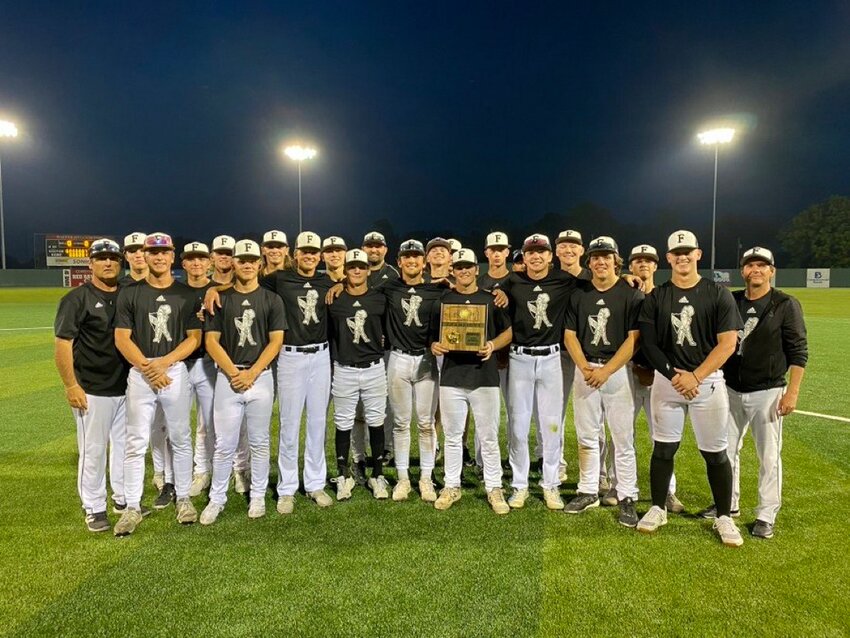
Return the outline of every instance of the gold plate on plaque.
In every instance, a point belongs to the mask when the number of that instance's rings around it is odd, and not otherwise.
[[[486,345],[487,305],[479,304],[441,304],[440,343],[451,351],[467,351],[476,352]]]

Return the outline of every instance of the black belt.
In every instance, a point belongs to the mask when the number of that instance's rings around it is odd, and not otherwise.
[[[608,363],[609,359],[607,359],[596,357],[586,357],[587,362],[590,363],[599,364],[604,365],[604,364]]]
[[[560,351],[560,344],[554,344],[549,346],[529,347],[511,345],[509,350],[513,353],[535,356],[544,356],[556,353]]]
[[[423,348],[410,350],[401,349],[403,348],[392,347],[391,350],[395,352],[407,355],[414,356],[420,356],[425,354],[429,351],[427,348]]]
[[[283,347],[284,351],[289,352],[295,352],[299,353],[310,354],[320,352],[326,350],[328,347],[328,342],[323,342],[325,343],[315,345],[303,346],[298,346],[286,345]]]
[[[383,359],[377,359],[379,360],[368,362],[342,363],[338,364],[344,367],[348,367],[360,369],[367,369],[375,366],[382,363]]]

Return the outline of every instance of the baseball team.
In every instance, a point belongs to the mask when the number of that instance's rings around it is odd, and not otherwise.
[[[451,239],[406,240],[397,248],[397,268],[386,262],[388,247],[381,232],[366,233],[360,248],[349,248],[341,237],[299,232],[291,253],[286,233],[271,229],[260,242],[220,235],[210,243],[189,242],[180,253],[185,283],[172,274],[177,251],[169,234],[132,232],[119,244],[105,237],[90,244],[91,281],[64,295],[55,319],[55,361],[76,422],[79,453],[78,490],[89,531],[132,535],[151,510],[142,505],[147,449],[151,449],[156,510],[174,506],[178,523],[212,525],[225,509],[229,486],[248,497],[250,520],[266,516],[273,406],[279,402],[277,513],[292,514],[299,489],[321,509],[333,505],[327,482],[335,483],[337,501],[347,500],[358,485],[367,487],[376,499],[406,500],[415,493],[411,478],[411,424],[418,431],[418,495],[439,510],[447,510],[462,497],[462,466],[475,466],[493,511],[502,516],[527,504],[532,467],[538,468],[546,508],[575,515],[600,505],[616,508],[618,523],[651,534],[685,509],[676,495],[674,460],[689,415],[714,502],[698,514],[710,519],[723,545],[739,547],[740,453],[746,431],[751,429],[759,462],[758,499],[751,536],[771,539],[782,500],[782,418],[794,411],[809,353],[800,302],[772,286],[775,267],[772,251],[756,246],[740,259],[745,289],[734,292],[699,275],[701,251],[695,234],[679,229],[668,237],[666,259],[672,270],[669,281],[655,285],[659,252],[646,243],[634,247],[624,259],[614,238],[601,235],[586,244],[577,230],[561,231],[553,245],[545,234],[531,234],[514,253],[505,232],[489,232],[484,243],[485,270],[472,250]],[[649,471],[651,507],[639,518],[635,423],[644,409],[653,446]],[[449,309],[480,318],[485,332],[470,350],[455,350],[443,335]],[[565,503],[564,425],[571,391],[578,448],[577,492]],[[328,480],[325,437],[331,400],[337,473]],[[503,463],[499,440],[502,401],[505,405],[507,460]],[[107,514],[107,476],[117,522],[112,529]],[[191,500],[207,491],[209,499],[200,516]],[[438,493],[433,472],[442,455],[444,474]],[[503,471],[510,471],[510,495],[503,491]],[[395,465],[395,485],[383,473],[387,465]]]

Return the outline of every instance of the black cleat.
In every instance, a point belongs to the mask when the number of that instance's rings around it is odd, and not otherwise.
[[[774,525],[760,519],[755,521],[751,533],[753,537],[763,539],[771,539],[774,535]]]
[[[160,510],[168,507],[171,503],[175,501],[176,497],[175,486],[171,483],[166,483],[155,500],[153,504],[154,509]]]
[[[110,530],[110,525],[105,511],[85,515],[85,520],[87,528],[90,532],[104,532]]]
[[[598,496],[595,494],[586,494],[578,493],[572,500],[567,503],[564,509],[565,513],[572,514],[577,514],[583,512],[588,509],[598,507],[600,503]]]
[[[636,528],[639,521],[639,518],[636,512],[634,501],[630,498],[624,498],[619,503],[619,507],[620,511],[618,521],[620,524],[629,528]]]

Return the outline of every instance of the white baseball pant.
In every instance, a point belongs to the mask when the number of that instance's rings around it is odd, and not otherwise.
[[[174,480],[172,452],[167,440],[165,416],[160,405],[157,405],[153,423],[151,427],[150,445],[153,469],[155,473],[163,474],[165,483],[169,483],[173,484]]]
[[[352,443],[352,455],[355,462],[365,461],[367,457],[366,452],[368,443],[367,426],[363,412],[363,406],[358,404],[356,412],[351,441]],[[386,450],[393,451],[394,445],[394,419],[392,413],[392,408],[388,399],[385,408],[385,416],[383,424],[384,430],[384,446]],[[389,351],[384,353],[384,359],[385,371],[387,367],[389,359]],[[373,455],[377,455],[382,454],[385,450],[373,451]]]
[[[227,490],[231,476],[231,470],[244,422],[250,449],[250,461],[251,479],[250,498],[264,498],[269,479],[270,453],[270,423],[274,400],[274,382],[271,370],[266,368],[257,378],[251,388],[244,392],[238,392],[233,389],[227,376],[220,370],[216,379],[214,404],[215,448],[213,459],[213,472],[209,496],[211,502],[223,505],[227,499]]]
[[[755,392],[739,393],[729,388],[728,393],[730,411],[728,425],[729,438],[727,452],[732,465],[733,479],[732,510],[739,510],[740,496],[740,452],[747,429],[751,429],[759,462],[758,489],[758,505],[755,510],[756,519],[773,524],[781,505],[782,471],[781,455],[783,418],[778,414],[778,406],[785,389],[780,387]]]
[[[499,390],[497,386],[468,389],[444,386],[439,388],[439,397],[444,437],[444,479],[446,487],[460,487],[463,460],[462,441],[468,411],[471,410],[475,421],[475,434],[480,442],[482,457],[485,489],[490,490],[501,487],[502,475],[501,461],[498,442],[499,416],[500,411]]]
[[[195,435],[194,460],[194,470],[196,474],[210,473],[212,469],[212,461],[215,445],[215,434],[213,420],[214,387],[216,372],[215,362],[206,354],[204,357],[188,362],[187,367],[189,378],[190,395],[194,395],[196,408],[197,420]]]
[[[387,381],[383,359],[369,368],[357,368],[334,363],[332,382],[332,394],[334,402],[334,428],[345,431],[353,428],[358,401],[362,401],[364,419],[367,427],[382,427],[386,416],[387,392]],[[372,453],[380,455],[383,450]]]
[[[653,427],[653,439],[660,442],[675,443],[681,441],[684,429],[685,417],[689,414],[699,450],[707,452],[719,452],[727,449],[728,439],[728,422],[729,402],[725,383],[722,372],[718,370],[704,378],[698,387],[699,394],[692,400],[685,399],[674,389],[670,380],[656,371],[651,392],[651,407]]]
[[[387,369],[389,403],[392,409],[395,465],[398,471],[407,471],[410,465],[411,423],[415,406],[419,439],[420,466],[422,470],[430,472],[434,469],[436,444],[434,420],[438,397],[437,386],[436,362],[434,356],[429,353],[414,356],[393,350],[390,354]]]
[[[192,452],[190,418],[191,400],[189,393],[187,368],[182,361],[170,366],[166,373],[173,381],[162,390],[153,390],[140,371],[134,368],[129,371],[126,408],[127,422],[124,473],[126,502],[129,508],[139,508],[143,490],[145,467],[145,453],[150,439],[157,406],[161,407],[165,418],[166,432],[171,449],[174,468],[174,485],[177,498],[188,498],[192,477]]]
[[[106,511],[107,500],[106,477],[107,463],[109,467],[109,476],[113,502],[123,504],[125,500],[124,487],[124,467],[126,416],[125,410],[126,400],[125,396],[108,397],[91,395],[86,393],[88,409],[84,410],[72,408],[77,428],[77,439],[79,455],[77,485],[83,508],[87,514],[97,513]]]
[[[279,471],[278,495],[291,496],[297,491],[299,482],[298,467],[299,439],[302,413],[306,408],[306,421],[303,479],[305,491],[309,493],[323,489],[326,485],[327,469],[325,446],[327,410],[329,401],[331,380],[330,353],[325,343],[324,349],[314,352],[298,352],[295,346],[285,346],[278,357],[277,374],[280,425],[279,438],[278,467]]]

